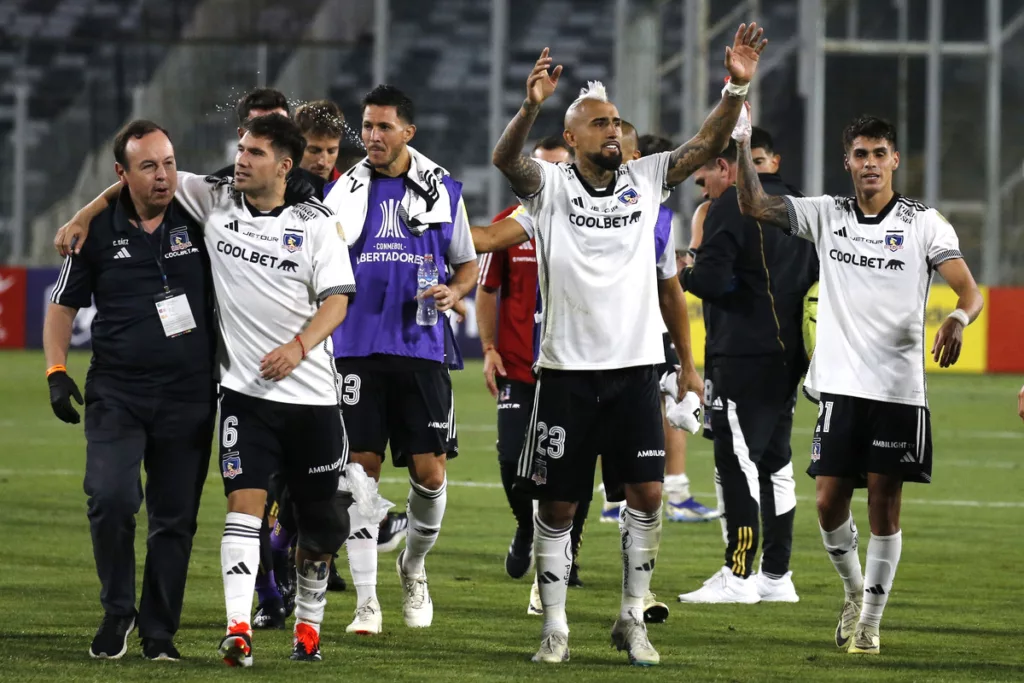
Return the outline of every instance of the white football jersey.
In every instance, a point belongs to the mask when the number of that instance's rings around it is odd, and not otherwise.
[[[222,179],[179,172],[176,199],[203,225],[205,242],[211,262],[220,334],[218,357],[221,386],[250,396],[284,403],[308,405],[335,405],[337,399],[331,337],[316,348],[307,349],[307,357],[284,379],[277,382],[261,379],[260,361],[277,347],[287,343],[306,328],[318,309],[319,302],[331,295],[355,293],[355,284],[347,248],[331,211],[315,199],[263,214],[251,206],[233,186],[233,178]]]
[[[916,406],[927,406],[925,370],[925,312],[933,270],[944,261],[962,258],[955,230],[936,210],[897,194],[878,216],[864,216],[854,198],[824,196],[809,198],[784,197],[793,233],[814,242],[820,258],[820,274],[816,342],[806,383],[810,390]]]
[[[537,161],[542,171],[542,184],[537,193],[521,200],[533,219],[533,229],[523,226],[536,241],[539,281],[543,303],[538,367],[565,370],[602,370],[663,363],[665,359],[657,281],[677,274],[673,250],[668,248],[659,264],[655,254],[655,231],[671,153],[663,153],[632,161],[619,167],[612,184],[602,189],[591,188],[572,165]]]

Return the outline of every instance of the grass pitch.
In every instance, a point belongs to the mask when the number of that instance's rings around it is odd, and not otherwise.
[[[214,652],[224,625],[219,545],[225,507],[216,458],[212,460],[192,557],[182,628],[175,640],[185,659],[177,663],[144,661],[134,635],[127,656],[119,662],[91,661],[86,652],[101,615],[82,489],[84,442],[81,427],[59,423],[48,408],[41,352],[3,352],[0,363],[0,681],[180,681],[237,678],[246,680],[445,681],[519,680],[553,677],[566,681],[902,681],[1024,681],[1024,628],[1019,617],[1024,606],[1024,428],[1014,411],[1021,377],[931,377],[930,391],[935,443],[934,484],[909,486],[905,492],[903,557],[882,626],[882,656],[857,658],[838,652],[831,641],[843,589],[821,545],[813,507],[813,481],[801,474],[792,567],[801,603],[742,606],[681,606],[674,596],[696,588],[723,563],[719,524],[666,524],[653,590],[672,608],[667,624],[650,627],[651,639],[662,655],[662,666],[648,671],[628,668],[625,655],[610,648],[609,632],[618,608],[621,567],[615,526],[589,523],[581,555],[583,588],[569,590],[572,661],[553,670],[528,661],[538,645],[540,621],[525,614],[530,583],[505,577],[503,559],[514,525],[499,485],[495,449],[495,411],[476,363],[454,376],[462,455],[451,463],[448,511],[437,545],[426,561],[436,616],[431,629],[411,630],[404,627],[393,553],[381,557],[379,581],[386,633],[374,639],[343,634],[354,608],[354,592],[329,594],[323,641],[324,663],[312,666],[289,662],[290,633],[257,632],[253,669],[227,671]],[[687,469],[700,500],[713,505],[710,442],[691,437]],[[814,409],[801,399],[793,442],[795,466],[800,472],[807,464]],[[404,474],[386,466],[382,491],[402,509],[408,488]],[[75,353],[69,363],[73,377],[82,385],[89,356]],[[144,512],[139,518],[137,547],[140,578],[146,526]],[[866,536],[866,508],[862,497],[856,500],[854,514]]]

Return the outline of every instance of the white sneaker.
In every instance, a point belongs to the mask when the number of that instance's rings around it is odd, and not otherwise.
[[[570,657],[568,645],[568,634],[560,632],[553,632],[542,640],[540,648],[532,658],[533,662],[556,664],[568,661]]]
[[[678,601],[688,603],[702,603],[707,604],[730,603],[751,604],[758,603],[761,599],[759,595],[756,583],[753,577],[745,579],[735,576],[728,567],[723,566],[720,570],[705,582],[702,588],[692,592],[678,595]]]
[[[382,632],[382,615],[380,605],[376,598],[369,598],[356,608],[354,621],[346,628],[346,633],[354,633],[360,635],[376,635]]]
[[[792,571],[788,571],[781,579],[772,579],[760,572],[750,577],[755,581],[761,601],[768,602],[781,602],[796,603],[800,601],[792,579]]]
[[[535,579],[532,585],[527,613],[527,615],[534,616],[543,616],[544,610],[540,596],[539,587],[535,574]]]
[[[643,600],[643,614],[645,623],[664,623],[667,619],[669,615],[669,609],[666,604],[657,600],[654,592],[648,591]]]
[[[660,656],[650,643],[641,610],[634,608],[629,611],[627,618],[619,617],[614,624],[611,634],[612,645],[620,651],[626,650],[630,663],[635,666],[654,666],[660,664]]]
[[[418,576],[407,576],[403,568],[405,549],[397,556],[396,565],[397,572],[403,587],[403,614],[406,625],[411,628],[425,628],[431,626],[433,614],[433,605],[429,594],[427,578],[425,572]]]

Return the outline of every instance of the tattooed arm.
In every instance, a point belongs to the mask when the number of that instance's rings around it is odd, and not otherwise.
[[[744,98],[725,93],[720,102],[707,118],[695,136],[672,152],[666,179],[666,185],[675,186],[682,182],[703,165],[715,157],[726,147],[744,102]]]
[[[665,183],[671,187],[682,182],[700,167],[720,153],[726,146],[743,106],[746,95],[732,92],[730,88],[747,86],[753,77],[761,54],[767,44],[767,40],[762,40],[763,32],[756,23],[740,25],[734,37],[733,47],[726,47],[725,65],[729,73],[730,84],[724,92],[722,99],[705,121],[697,135],[677,149],[672,153]]]
[[[492,162],[508,179],[514,192],[519,196],[526,197],[536,193],[540,189],[542,178],[541,169],[537,163],[522,152],[531,128],[540,110],[540,104],[534,104],[528,98],[507,127],[496,145],[492,154]]]
[[[748,138],[737,141],[738,154],[737,191],[740,212],[759,221],[773,224],[783,229],[788,233],[792,233],[795,227],[791,225],[790,214],[786,202],[781,196],[772,196],[764,192],[754,165]]]
[[[507,178],[516,194],[524,198],[539,192],[542,184],[542,172],[538,164],[532,159],[526,156],[522,152],[531,128],[539,113],[541,104],[554,93],[563,67],[558,65],[548,73],[553,60],[549,55],[549,48],[545,47],[537,61],[527,80],[527,97],[519,111],[505,129],[492,154],[492,162]]]

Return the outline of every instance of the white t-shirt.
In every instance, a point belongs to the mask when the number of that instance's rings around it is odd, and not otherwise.
[[[542,172],[541,188],[521,202],[534,219],[534,230],[524,227],[536,243],[539,281],[543,303],[538,367],[565,370],[602,370],[664,363],[657,280],[675,276],[676,268],[673,249],[667,248],[659,265],[655,255],[655,230],[670,157],[668,152],[629,162],[618,169],[613,184],[603,189],[592,189],[570,164],[554,164],[537,160]]]
[[[662,280],[669,279],[677,275],[675,256],[673,249],[677,232],[677,222],[678,214],[674,213],[672,223],[671,232],[665,249],[658,259],[656,265],[657,279]],[[517,221],[528,235],[532,238],[535,233],[535,225],[533,219],[527,211],[522,207],[513,213],[509,217]],[[656,317],[662,335],[668,334],[669,331],[659,308]]]
[[[204,237],[211,262],[221,342],[217,353],[221,386],[249,396],[284,403],[308,405],[336,405],[333,353],[330,337],[316,348],[306,349],[307,355],[289,376],[278,382],[261,379],[260,364],[267,353],[290,341],[307,327],[321,301],[332,295],[355,293],[355,283],[346,245],[340,237],[334,215],[316,199],[279,209],[265,215],[254,209],[233,186],[233,179],[220,179],[179,172],[176,198],[189,213],[204,226]]]
[[[924,347],[925,312],[932,274],[936,267],[947,260],[962,258],[955,230],[937,211],[898,194],[878,216],[864,216],[853,198],[824,196],[811,198],[785,197],[792,232],[813,242],[819,254],[820,274],[816,342],[806,384],[814,391],[916,406],[927,406]]]

